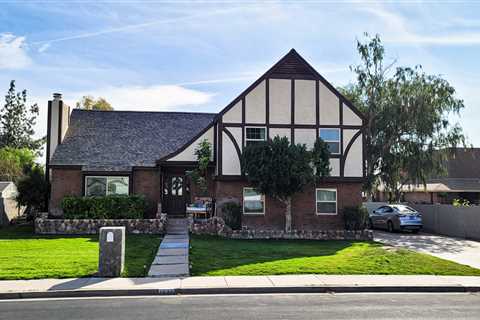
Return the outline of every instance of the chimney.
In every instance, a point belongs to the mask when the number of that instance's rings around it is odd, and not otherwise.
[[[53,93],[53,100],[48,100],[48,108],[47,131],[47,139],[46,162],[47,167],[46,174],[48,179],[50,170],[48,168],[49,163],[58,145],[61,144],[68,128],[70,117],[70,107],[63,103],[62,97],[62,93]]]

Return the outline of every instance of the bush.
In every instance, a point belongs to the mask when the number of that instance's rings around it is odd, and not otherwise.
[[[223,212],[225,223],[228,226],[233,230],[237,230],[241,228],[241,222],[242,208],[240,204],[233,202],[228,202],[223,205],[222,213]]]
[[[97,197],[65,197],[62,201],[62,207],[64,214],[64,218],[69,219],[142,219],[147,208],[147,203],[145,197],[140,195],[123,196],[115,195],[109,195],[111,196]]]
[[[49,190],[49,184],[46,180],[44,170],[42,166],[36,164],[31,167],[24,167],[24,175],[16,184],[18,192],[16,199],[19,206],[24,206],[28,221],[29,220],[33,219],[35,213],[46,211],[46,206]]]
[[[359,207],[345,207],[343,210],[345,225],[345,229],[350,230],[360,230],[365,229],[368,219],[369,215],[367,209],[361,206]]]

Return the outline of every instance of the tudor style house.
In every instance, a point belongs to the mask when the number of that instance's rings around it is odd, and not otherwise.
[[[342,208],[361,204],[361,188],[364,177],[364,141],[362,132],[365,117],[293,49],[217,114],[184,112],[90,111],[75,109],[71,112],[61,99],[61,95],[55,93],[48,109],[47,162],[51,191],[49,205],[51,214],[59,214],[62,197],[74,195],[144,194],[152,205],[150,214],[154,217],[159,203],[162,211],[173,215],[184,214],[186,205],[191,202],[197,191],[185,174],[196,166],[195,148],[204,138],[211,143],[213,151],[207,192],[216,202],[217,214],[225,201],[237,201],[243,205],[242,225],[251,228],[283,229],[285,224],[283,204],[257,193],[248,183],[241,169],[241,151],[249,144],[285,135],[292,143],[301,143],[311,147],[319,136],[329,145],[331,174],[320,184],[310,186],[292,199],[292,228],[299,230],[344,229]]]

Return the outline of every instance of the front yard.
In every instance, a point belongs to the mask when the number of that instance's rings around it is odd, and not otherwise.
[[[419,274],[442,275],[480,275],[480,270],[431,256],[404,249],[397,249],[374,242],[285,240],[286,241],[268,240],[228,240],[215,237],[193,236],[191,240],[190,260],[192,264],[192,276],[253,275],[308,274],[365,274],[408,275]]]
[[[34,235],[32,227],[28,226],[4,228],[0,229],[0,279],[5,280],[47,278],[61,278],[93,276],[98,271],[98,236],[52,236]],[[161,240],[160,236],[150,235],[133,235],[129,234],[126,239],[125,270],[123,276],[128,277],[143,277],[145,274],[144,265],[148,270]]]

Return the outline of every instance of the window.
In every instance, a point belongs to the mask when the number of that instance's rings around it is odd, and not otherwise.
[[[316,189],[316,213],[319,215],[325,214],[326,215],[333,215],[337,214],[337,189]]]
[[[251,144],[258,143],[264,141],[266,141],[266,128],[264,127],[246,127],[245,130],[246,130],[245,139],[246,146],[250,145]]]
[[[328,148],[331,154],[340,154],[340,129],[334,128],[330,128],[326,129],[322,128],[320,130],[320,138],[326,142],[328,146]]]
[[[244,188],[243,191],[243,213],[246,214],[264,214],[265,212],[265,196],[259,193],[253,188]]]
[[[129,176],[85,176],[85,196],[95,196],[118,195],[129,195]]]

